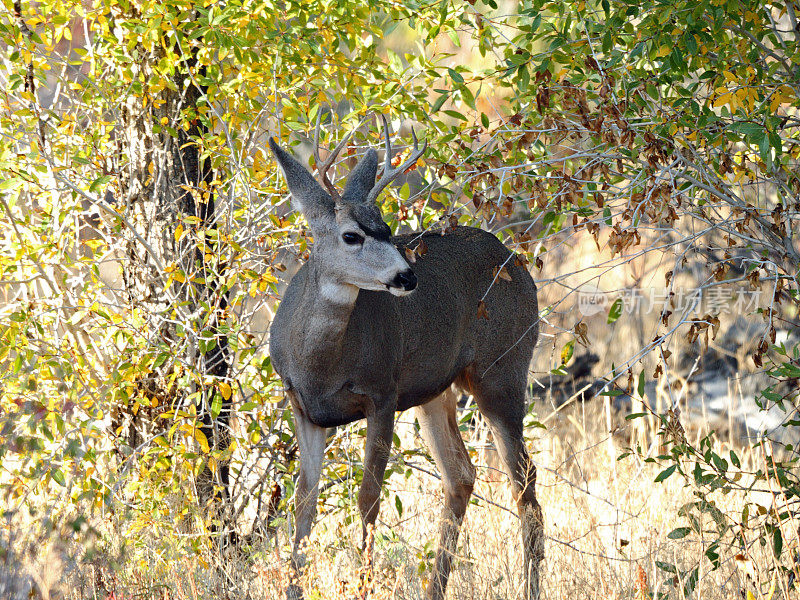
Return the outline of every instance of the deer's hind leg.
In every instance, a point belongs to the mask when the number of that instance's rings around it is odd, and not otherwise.
[[[523,420],[525,412],[525,381],[512,377],[506,378],[496,377],[491,380],[485,380],[479,383],[474,390],[480,412],[489,423],[501,460],[510,479],[521,522],[525,572],[525,597],[529,600],[540,600],[539,566],[544,557],[544,531],[542,510],[535,496],[536,468],[526,450],[523,434]]]
[[[473,489],[476,473],[460,434],[456,414],[457,396],[451,388],[426,405],[416,407],[415,412],[421,427],[421,433],[441,473],[445,498],[445,505],[440,520],[440,536],[433,573],[426,592],[426,597],[430,600],[439,600],[443,599],[455,552],[461,524]]]

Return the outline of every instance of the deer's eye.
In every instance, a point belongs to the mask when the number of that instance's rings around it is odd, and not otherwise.
[[[342,238],[345,243],[349,245],[358,245],[363,244],[364,240],[363,236],[357,233],[353,232],[346,232],[342,234]]]

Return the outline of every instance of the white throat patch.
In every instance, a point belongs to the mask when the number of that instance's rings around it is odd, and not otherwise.
[[[358,295],[359,288],[353,285],[330,282],[325,282],[321,284],[320,292],[322,297],[333,304],[342,305],[350,305],[354,303]]]

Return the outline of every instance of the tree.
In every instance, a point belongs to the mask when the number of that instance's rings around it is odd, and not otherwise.
[[[2,452],[22,452],[31,471],[9,488],[12,495],[23,496],[30,480],[47,489],[51,481],[72,488],[68,472],[94,493],[93,506],[114,505],[118,491],[126,489],[145,518],[191,476],[197,476],[200,505],[232,489],[227,467],[238,447],[257,443],[263,434],[289,436],[282,411],[274,412],[268,402],[276,384],[249,321],[276,286],[275,272],[292,220],[278,215],[283,199],[275,190],[274,165],[266,161],[263,142],[272,130],[305,130],[320,111],[347,105],[353,119],[391,100],[397,113],[423,114],[413,103],[425,93],[424,81],[408,81],[409,71],[427,66],[425,57],[410,57],[413,68],[394,54],[388,64],[379,57],[379,40],[388,23],[411,12],[386,3],[371,7],[323,2],[286,4],[238,2],[200,6],[193,2],[84,3],[79,1],[34,3],[15,2],[1,19],[5,53],[2,156],[4,221],[13,236],[5,238],[3,270],[12,286],[8,299],[13,323],[4,330],[3,356],[10,361],[8,434],[28,441],[3,446]],[[76,430],[81,440],[65,454],[24,453],[27,444],[58,447]],[[247,436],[231,440],[229,423],[232,401],[247,418]],[[117,454],[103,452],[105,434],[91,426],[110,416]],[[269,458],[267,470],[277,478],[291,446],[288,441]],[[41,428],[22,433],[23,416],[32,414]],[[245,470],[240,452],[236,468],[240,493]],[[114,485],[103,480],[115,462]],[[203,509],[198,515],[211,526],[210,513]],[[82,516],[84,501],[73,501]],[[314,48],[330,48],[319,57]],[[430,21],[432,12],[417,15]]]

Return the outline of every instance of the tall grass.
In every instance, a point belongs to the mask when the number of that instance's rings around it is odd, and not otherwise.
[[[771,584],[775,589],[772,598],[793,597],[784,582],[773,582],[768,574],[774,563],[770,547],[753,546],[747,555],[730,545],[720,548],[720,566],[715,571],[704,555],[714,536],[694,533],[680,539],[671,539],[670,533],[687,524],[680,507],[695,499],[695,490],[676,476],[660,483],[653,482],[661,467],[643,460],[658,453],[658,438],[653,431],[644,431],[650,442],[640,453],[617,460],[632,441],[645,439],[624,420],[617,419],[603,401],[577,404],[539,419],[548,423],[548,429],[534,429],[528,442],[538,466],[538,495],[544,510],[547,536],[543,581],[546,598],[691,599],[768,598]],[[197,553],[169,555],[162,544],[128,546],[115,534],[124,529],[124,513],[99,519],[91,525],[97,529],[97,537],[82,537],[80,545],[62,531],[33,538],[30,532],[43,530],[30,521],[27,529],[17,515],[12,529],[10,520],[0,547],[0,596],[8,599],[281,598],[289,580],[290,524],[279,520],[274,533],[249,539],[247,546],[220,551],[213,544],[199,544]],[[393,475],[388,482],[371,557],[362,556],[356,497],[330,498],[320,504],[320,514],[308,544],[309,565],[301,580],[309,599],[342,600],[369,597],[377,600],[422,598],[437,538],[437,520],[442,506],[442,495],[434,468],[420,456],[404,459],[411,475]],[[467,513],[458,547],[458,558],[448,588],[448,598],[461,600],[508,600],[522,597],[522,553],[517,520],[505,477],[499,471],[481,428],[465,432],[474,461],[480,467],[472,504]],[[768,510],[774,500],[771,495],[717,494],[710,499],[726,514],[741,514],[745,501],[761,503]],[[422,445],[411,423],[400,424],[404,446]],[[739,450],[743,462],[757,463],[763,460],[760,447]],[[93,540],[91,552],[85,552],[86,538]],[[714,529],[710,518],[701,531]]]

